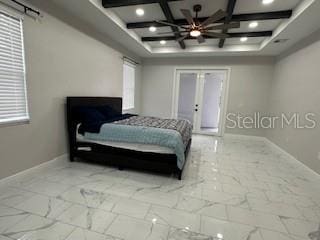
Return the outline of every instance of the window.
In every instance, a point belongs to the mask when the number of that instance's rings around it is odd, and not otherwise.
[[[26,95],[25,66],[22,23],[22,19],[16,18],[4,13],[0,12],[0,124],[6,123],[27,121],[29,119]]]
[[[123,110],[127,110],[132,109],[135,107],[135,100],[134,102],[135,94],[135,66],[132,64],[126,61],[124,62],[123,71]]]

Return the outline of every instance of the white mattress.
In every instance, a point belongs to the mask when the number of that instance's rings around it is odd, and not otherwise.
[[[150,152],[166,154],[174,154],[174,153],[173,149],[157,145],[146,144],[134,143],[121,142],[107,141],[98,141],[85,139],[84,136],[78,133],[78,129],[80,125],[78,125],[77,128],[77,141],[80,142],[85,142],[96,143],[102,145],[132,150],[144,152]],[[90,149],[88,148],[78,148],[80,149],[90,151]]]

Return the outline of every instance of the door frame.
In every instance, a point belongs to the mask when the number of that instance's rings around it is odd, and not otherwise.
[[[224,136],[225,130],[225,126],[227,111],[227,105],[229,97],[229,85],[231,74],[231,67],[227,66],[210,66],[204,65],[206,66],[178,66],[174,67],[174,75],[172,99],[172,104],[171,117],[175,119],[177,118],[178,108],[179,92],[180,80],[178,74],[182,72],[208,71],[226,71],[226,79],[223,83],[221,95],[221,106],[219,120],[219,129],[218,133],[208,133],[200,132],[200,134],[219,136]],[[198,92],[198,88],[196,94],[197,96]],[[197,88],[200,86],[197,84]]]

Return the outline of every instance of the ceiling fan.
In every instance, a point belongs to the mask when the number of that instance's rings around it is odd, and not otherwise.
[[[190,10],[186,9],[182,9],[180,10],[188,22],[189,26],[182,26],[167,22],[163,21],[156,21],[159,23],[168,26],[182,28],[182,31],[172,32],[176,33],[186,34],[176,41],[182,41],[188,37],[189,35],[193,37],[197,38],[199,43],[204,43],[205,39],[203,35],[212,37],[217,38],[228,38],[229,36],[228,34],[216,32],[212,32],[215,30],[221,30],[233,28],[240,28],[240,22],[234,22],[226,24],[221,24],[217,25],[217,21],[227,16],[226,12],[220,9],[204,21],[200,22],[198,19],[198,13],[201,11],[202,7],[201,5],[196,5],[192,8],[196,14],[195,20],[192,16]],[[164,33],[158,33],[159,35],[173,33],[171,32],[166,32]]]

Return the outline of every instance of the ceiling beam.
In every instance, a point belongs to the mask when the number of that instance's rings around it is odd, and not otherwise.
[[[287,19],[291,17],[292,15],[292,10],[285,10],[287,11],[266,12],[259,13],[241,14],[233,15],[231,21],[255,21],[264,20],[283,19]],[[127,26],[128,29],[147,28],[151,26],[160,27],[166,27],[164,25],[154,21],[148,21],[146,22],[142,22],[128,23]],[[178,19],[173,22],[178,25],[188,25],[186,19]],[[199,18],[200,23],[204,21],[208,18],[207,17],[203,18]],[[219,19],[218,23],[222,23],[226,20],[224,18],[220,20]]]
[[[160,0],[159,3],[162,10],[166,18],[166,21],[170,23],[174,23],[175,21],[175,20],[168,4],[167,0]],[[174,33],[175,39],[182,37],[183,36],[179,33],[175,33],[179,31],[179,29],[180,28],[171,26],[170,28],[171,28]],[[184,41],[179,41],[179,44],[182,49],[185,49],[186,47]]]
[[[120,7],[129,6],[138,5],[149,4],[158,3],[161,1],[159,0],[102,0],[102,4],[104,8],[109,8]],[[182,1],[180,0],[166,0],[169,1]]]
[[[271,31],[262,31],[260,32],[246,32],[232,33],[228,33],[230,39],[231,38],[252,37],[267,37],[272,36],[273,32]],[[144,42],[151,42],[164,40],[168,41],[172,41],[176,40],[176,37],[174,36],[162,36],[160,37],[143,37],[140,39]],[[214,37],[204,35],[202,36],[206,39],[219,39]],[[189,36],[185,39],[188,40],[193,39],[195,40],[196,38]]]
[[[229,24],[232,18],[233,13],[235,8],[236,2],[238,0],[230,0],[228,1],[227,10],[227,17],[226,15],[225,19],[224,23],[226,24]],[[226,39],[224,38],[225,39],[220,39],[219,44],[219,48],[223,48],[224,44]],[[224,29],[223,28],[222,33],[226,34],[228,31],[228,29]]]

